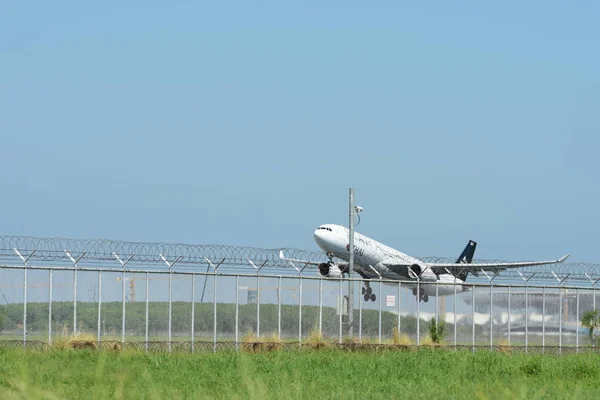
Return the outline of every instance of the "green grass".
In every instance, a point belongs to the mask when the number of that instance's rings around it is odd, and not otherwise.
[[[233,399],[317,399],[363,399],[418,398],[435,399],[574,398],[600,398],[600,359],[592,354],[561,356],[533,356],[496,353],[422,349],[418,351],[346,352],[337,350],[264,352],[255,354],[228,352],[188,354],[157,354],[98,352],[59,350],[44,352],[13,350],[0,350],[0,399],[110,399],[178,399],[182,398]]]

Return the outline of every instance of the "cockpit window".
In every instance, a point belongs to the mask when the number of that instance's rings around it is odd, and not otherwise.
[[[318,230],[326,230],[332,232],[332,229],[328,227],[319,227]]]

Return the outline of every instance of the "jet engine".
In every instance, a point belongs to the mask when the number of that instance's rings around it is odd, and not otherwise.
[[[409,268],[409,274],[412,278],[416,279],[418,278],[424,281],[437,281],[437,276],[431,269],[426,266],[422,266],[418,264],[412,264]]]
[[[348,264],[346,263],[341,264],[332,262],[327,262],[325,263],[320,263],[318,266],[318,275],[322,277],[333,278],[340,278],[343,274],[348,272]]]

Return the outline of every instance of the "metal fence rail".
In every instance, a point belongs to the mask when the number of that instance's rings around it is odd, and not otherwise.
[[[21,345],[27,347],[42,343],[49,345],[82,342],[95,348],[134,348],[146,350],[187,351],[227,348],[247,350],[250,343],[266,343],[257,345],[276,348],[289,348],[319,344],[339,347],[358,346],[380,348],[392,346],[420,346],[431,342],[429,330],[433,322],[445,324],[443,344],[448,347],[478,349],[485,348],[496,351],[521,349],[525,352],[569,352],[590,351],[590,336],[580,323],[583,313],[596,307],[596,289],[593,281],[588,285],[564,285],[565,280],[557,280],[555,285],[533,284],[525,275],[519,284],[497,283],[492,279],[487,282],[455,285],[429,282],[370,280],[370,291],[374,298],[363,292],[363,281],[356,279],[322,279],[314,276],[224,273],[213,263],[212,272],[180,271],[170,267],[160,270],[130,269],[126,258],[116,268],[96,267],[78,268],[77,260],[73,254],[73,266],[43,266],[15,265],[0,265],[0,341],[7,346]],[[431,294],[428,302],[419,302],[413,294],[423,290]],[[434,296],[439,292],[450,287],[450,296]],[[348,293],[354,293],[353,301],[348,301]]]

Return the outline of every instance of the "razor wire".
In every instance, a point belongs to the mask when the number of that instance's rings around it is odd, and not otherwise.
[[[278,270],[284,274],[297,273],[294,265],[280,258],[280,252],[284,253],[286,258],[306,261],[305,265],[298,265],[307,269],[316,269],[315,264],[329,261],[324,252],[289,248],[275,248],[269,249],[253,247],[214,244],[210,245],[155,242],[136,242],[100,239],[43,238],[28,236],[0,236],[0,260],[22,263],[16,251],[26,257],[30,256],[30,263],[38,262],[63,263],[72,264],[73,260],[66,253],[75,258],[80,257],[78,267],[84,268],[86,264],[119,265],[114,263],[119,259],[128,261],[128,265],[133,265],[164,269],[176,260],[175,268],[196,268],[203,265],[208,268],[217,264],[229,267],[231,271],[243,269],[254,271],[260,266],[271,271]],[[498,270],[491,273],[505,279],[517,279],[534,278],[534,280],[557,280],[561,283],[565,280],[582,280],[595,285],[600,279],[600,264],[588,263],[563,263],[514,269]],[[462,264],[448,268],[451,273],[458,273],[466,269],[471,275],[480,276],[488,274],[477,269],[477,263],[499,263],[503,260],[479,259],[468,265]],[[427,256],[418,258],[426,263],[455,263],[455,258]]]
[[[292,268],[289,264],[279,258],[279,252],[283,250],[287,257],[314,262],[320,262],[325,259],[324,253],[318,252],[288,248],[267,249],[243,246],[219,245],[194,245],[177,243],[173,244],[157,242],[133,242],[98,239],[94,240],[89,240],[58,238],[42,238],[26,236],[0,236],[0,259],[15,259],[15,249],[26,255],[34,251],[31,260],[58,262],[68,261],[64,254],[66,250],[74,256],[85,254],[81,262],[114,262],[117,254],[121,259],[131,258],[129,264],[159,264],[164,265],[164,258],[172,260],[178,259],[177,264],[190,265],[206,264],[208,261],[225,265],[249,265],[248,260],[265,263],[265,267],[277,267]]]

